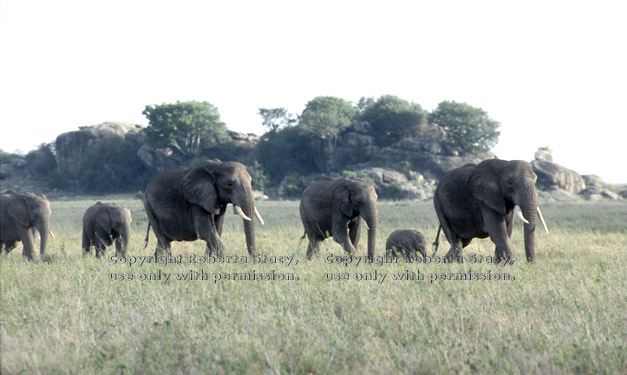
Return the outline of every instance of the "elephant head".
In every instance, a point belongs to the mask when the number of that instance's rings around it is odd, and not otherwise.
[[[251,185],[252,179],[245,166],[237,162],[208,161],[207,163],[192,169],[183,177],[181,187],[186,200],[202,207],[207,211],[216,215],[223,214],[227,204],[231,202],[235,213],[243,219],[244,228],[248,252],[252,255],[256,252],[253,217],[257,217],[263,225],[263,220],[256,208]]]
[[[353,218],[356,216],[361,216],[367,224],[368,230],[368,258],[373,259],[375,251],[375,244],[377,225],[377,213],[376,202],[378,197],[373,186],[363,181],[351,179],[341,179],[337,181],[333,190],[332,203],[334,210],[348,218]],[[334,217],[334,223],[339,218]],[[338,233],[335,229],[333,232]]]
[[[526,257],[529,262],[533,262],[535,257],[535,240],[536,214],[540,219],[541,223],[548,232],[539,208],[535,185],[537,177],[527,162],[517,160],[509,161],[494,159],[481,162],[475,166],[469,178],[469,183],[473,196],[498,214],[503,216],[514,209],[513,205],[519,206],[522,211],[522,219],[524,223],[524,237]]]
[[[45,195],[39,196],[32,193],[22,193],[10,192],[3,195],[2,200],[3,210],[3,218],[2,227],[7,226],[6,232],[3,227],[3,236],[2,240],[5,241],[5,237],[10,237],[9,240],[22,240],[24,248],[23,254],[29,259],[32,259],[33,245],[33,227],[40,233],[40,255],[44,255],[51,232],[50,229],[50,220],[51,210],[49,201]],[[11,220],[11,223],[5,223],[6,220]],[[5,208],[7,215],[5,215]]]

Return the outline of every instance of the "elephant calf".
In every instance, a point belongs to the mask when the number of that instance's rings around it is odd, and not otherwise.
[[[395,230],[388,238],[386,242],[386,256],[392,256],[396,257],[399,253],[401,255],[406,259],[412,259],[417,257],[417,253],[421,254],[423,258],[426,257],[426,241],[424,236],[419,232],[415,230]]]
[[[123,206],[113,203],[104,203],[98,202],[87,209],[83,217],[82,246],[85,255],[90,253],[92,245],[95,249],[95,255],[99,258],[104,254],[106,247],[111,245],[115,240],[116,252],[116,256],[126,256],[127,248],[130,238],[130,228],[132,221],[130,210]]]

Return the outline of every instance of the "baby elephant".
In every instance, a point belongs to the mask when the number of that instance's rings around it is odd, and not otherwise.
[[[126,207],[113,203],[104,203],[98,202],[87,209],[83,217],[82,248],[85,255],[90,253],[92,245],[95,249],[96,257],[101,257],[104,253],[107,246],[111,246],[115,239],[116,256],[126,256],[127,248],[130,238],[130,228],[132,220],[130,211]]]
[[[406,259],[412,259],[417,257],[417,253],[421,254],[423,258],[426,257],[426,241],[424,236],[419,232],[415,230],[397,230],[391,233],[386,242],[386,256],[392,256],[396,257],[399,253],[401,255]]]

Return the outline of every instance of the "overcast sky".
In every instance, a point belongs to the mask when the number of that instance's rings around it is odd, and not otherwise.
[[[234,131],[263,133],[258,107],[284,107],[299,115],[308,101],[320,95],[337,96],[356,103],[363,96],[375,98],[388,93],[420,104],[428,111],[444,100],[454,100],[482,108],[501,124],[499,144],[493,150],[500,158],[531,160],[538,146],[552,147],[554,161],[583,174],[596,174],[610,182],[626,182],[627,37],[626,6],[620,1],[367,1],[138,1],[0,0],[0,149],[28,151],[45,142],[51,142],[61,133],[108,121],[148,124],[142,112],[146,105],[189,100],[207,101],[218,107],[223,121]]]

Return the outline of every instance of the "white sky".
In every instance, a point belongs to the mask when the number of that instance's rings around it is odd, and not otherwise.
[[[539,146],[550,146],[555,161],[582,174],[597,174],[609,182],[627,182],[625,146],[627,123],[627,6],[621,1],[391,1],[175,1],[0,0],[0,149],[28,151],[66,131],[113,120],[147,125],[142,112],[146,105],[189,100],[208,101],[217,106],[226,125],[232,130],[262,134],[259,107],[284,107],[299,115],[308,101],[319,95],[333,95],[355,102],[362,96],[396,95],[432,110],[443,100],[453,100],[480,107],[501,124],[499,145],[493,150],[500,158],[530,160]]]

